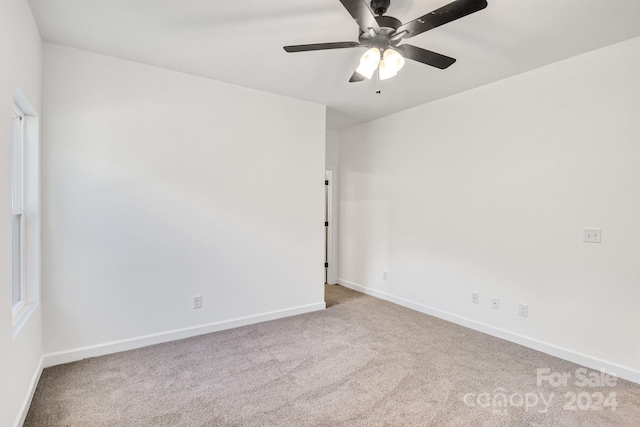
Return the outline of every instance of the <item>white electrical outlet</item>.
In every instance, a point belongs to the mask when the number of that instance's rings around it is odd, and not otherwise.
[[[599,228],[584,228],[583,231],[583,242],[597,243],[601,243],[601,236],[602,230]]]
[[[492,298],[492,308],[497,309],[499,309],[499,299],[497,298]]]
[[[479,302],[479,295],[476,293],[472,293],[471,303],[478,304]]]
[[[202,296],[194,296],[193,301],[193,308],[196,309],[202,308]]]
[[[387,271],[383,271],[383,280],[388,280],[388,273]]]
[[[519,304],[519,316],[526,317],[528,317],[528,305],[526,304]]]

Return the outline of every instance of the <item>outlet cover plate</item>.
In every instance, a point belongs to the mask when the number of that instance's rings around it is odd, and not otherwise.
[[[194,296],[193,301],[193,308],[196,309],[202,308],[202,296]]]
[[[526,317],[528,317],[528,305],[526,304],[520,304],[519,307],[519,316]]]

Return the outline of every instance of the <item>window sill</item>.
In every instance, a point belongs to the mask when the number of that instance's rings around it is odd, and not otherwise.
[[[37,307],[38,303],[27,303],[29,304],[24,304],[15,311],[13,315],[13,339],[15,340],[18,335],[30,318],[35,311]]]

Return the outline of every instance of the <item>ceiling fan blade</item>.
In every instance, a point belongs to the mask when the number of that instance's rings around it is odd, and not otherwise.
[[[360,82],[365,80],[365,77],[360,74],[356,72],[354,72],[349,81],[350,82]]]
[[[409,38],[442,25],[481,10],[487,7],[487,0],[456,0],[419,18],[404,24],[397,29],[396,33],[408,31],[404,38]]]
[[[302,45],[286,46],[284,48],[285,51],[290,53],[297,52],[334,49],[361,47],[360,43],[356,42],[336,42],[332,43],[323,43]]]
[[[340,0],[343,5],[357,23],[363,32],[368,33],[371,27],[376,33],[380,31],[380,28],[372,12],[364,1],[365,0]]]
[[[400,51],[405,58],[419,62],[441,69],[446,69],[456,61],[456,59],[408,44],[397,46],[393,49]]]

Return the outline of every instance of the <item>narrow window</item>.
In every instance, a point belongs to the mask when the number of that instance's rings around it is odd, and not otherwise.
[[[25,115],[14,103],[13,110],[13,145],[12,149],[13,153],[12,200],[12,281],[13,309],[14,313],[19,310],[25,304],[25,247],[24,195],[25,149]]]
[[[40,295],[40,258],[41,250],[40,231],[41,227],[40,198],[40,160],[39,119],[36,111],[18,88],[14,87],[12,151],[12,194],[11,198],[12,214],[12,302],[13,336],[14,340],[28,322],[39,305]]]

